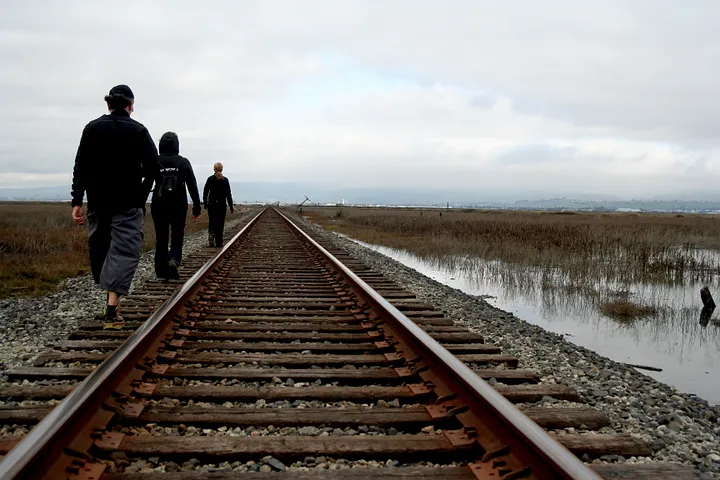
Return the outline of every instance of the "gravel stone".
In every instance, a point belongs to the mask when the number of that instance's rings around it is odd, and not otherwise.
[[[284,471],[286,470],[286,466],[280,461],[276,459],[271,457],[266,463],[271,466],[274,470],[279,471]]]

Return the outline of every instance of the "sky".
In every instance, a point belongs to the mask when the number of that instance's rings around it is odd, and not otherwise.
[[[681,194],[714,187],[720,176],[720,137],[717,132],[720,98],[720,2],[713,0],[666,1],[522,0],[414,0],[124,1],[6,0],[0,4],[0,89],[3,97],[0,121],[0,187],[69,186],[75,153],[84,124],[108,111],[102,98],[114,84],[126,83],[135,91],[135,118],[147,126],[156,142],[165,131],[178,132],[182,154],[190,159],[199,177],[209,176],[213,162],[223,161],[228,179],[246,182],[306,182],[340,188],[390,188],[509,192],[521,199],[527,191],[545,195],[577,194],[640,197]]]

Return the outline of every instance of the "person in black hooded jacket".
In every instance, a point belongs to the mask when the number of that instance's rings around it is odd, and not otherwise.
[[[178,268],[181,262],[185,226],[188,207],[187,194],[188,191],[193,203],[193,220],[197,221],[201,212],[201,207],[196,178],[189,160],[179,154],[179,138],[174,132],[166,132],[161,138],[159,145],[159,160],[162,178],[156,185],[153,191],[151,210],[156,236],[155,271],[158,278],[163,279],[179,279]],[[168,253],[168,240],[170,240],[170,250]]]

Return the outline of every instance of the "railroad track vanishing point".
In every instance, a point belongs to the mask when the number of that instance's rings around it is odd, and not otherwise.
[[[511,404],[536,402],[544,397],[583,402],[573,388],[540,382],[536,373],[518,368],[518,360],[445,318],[443,314],[325,241],[319,243],[277,211],[267,207],[208,261],[190,257],[182,271],[184,284],[149,283],[126,299],[122,311],[128,322],[125,331],[103,331],[100,323],[88,323],[38,358],[35,366],[2,372],[11,383],[0,389],[2,425],[36,425],[24,436],[0,436],[0,478],[61,478],[107,480],[232,478],[273,479],[447,478],[452,479],[596,479],[600,478],[695,479],[691,470],[671,464],[583,464],[604,455],[647,456],[653,452],[645,442],[632,436],[594,433],[610,423],[602,412],[586,407],[517,409]]]

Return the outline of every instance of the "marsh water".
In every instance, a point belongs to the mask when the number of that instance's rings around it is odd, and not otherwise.
[[[431,260],[421,258],[407,251],[352,240],[394,259],[442,283],[472,295],[483,296],[491,304],[524,320],[564,336],[568,341],[587,348],[616,361],[662,368],[662,372],[641,371],[684,392],[695,394],[713,404],[720,404],[720,306],[710,318],[701,318],[700,290],[705,283],[720,298],[717,280],[702,282],[700,276],[688,276],[671,284],[616,284],[605,282],[580,288],[563,283],[562,271],[548,282],[548,272],[469,257],[459,257]],[[633,302],[658,307],[656,315],[629,321],[619,321],[601,314],[600,305],[609,298],[624,298]],[[720,266],[720,260],[714,252],[699,251],[697,255],[715,258]]]

